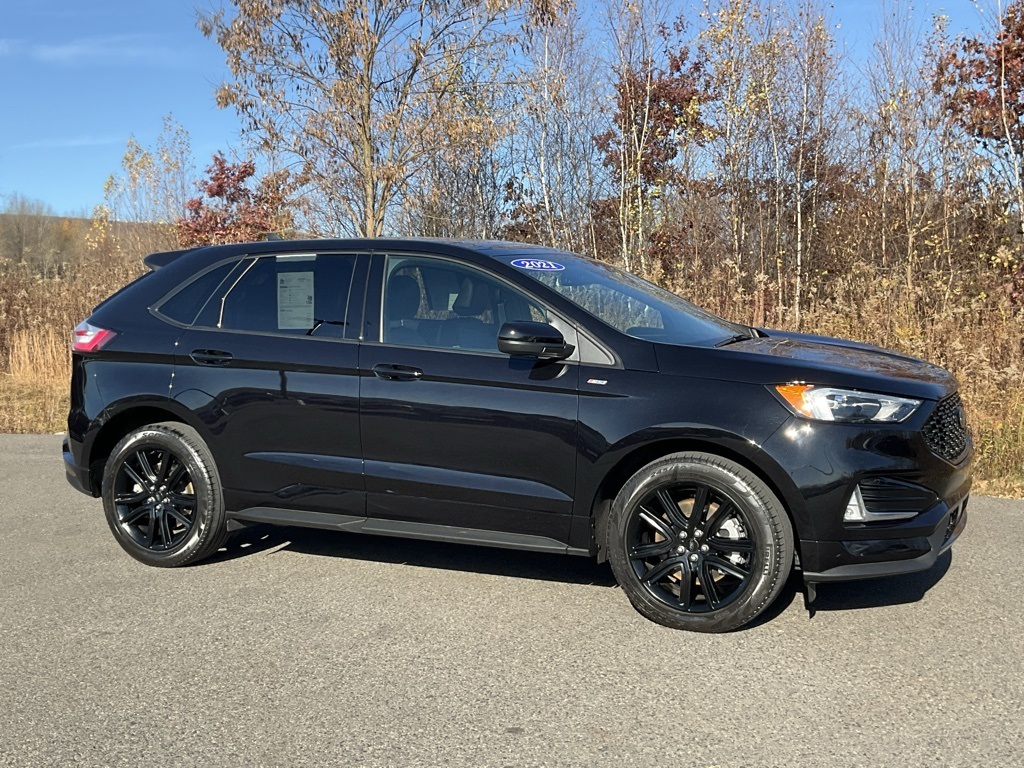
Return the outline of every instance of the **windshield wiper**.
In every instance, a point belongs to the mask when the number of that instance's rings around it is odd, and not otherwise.
[[[715,348],[726,346],[741,341],[748,340],[759,337],[752,329],[746,333],[739,334],[735,334],[715,344]]]

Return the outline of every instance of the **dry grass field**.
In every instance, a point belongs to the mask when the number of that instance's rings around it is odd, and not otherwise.
[[[989,494],[1013,496],[1024,495],[1024,363],[1019,318],[998,291],[975,291],[972,298],[959,293],[947,277],[938,276],[932,284],[925,277],[909,288],[905,279],[880,273],[870,265],[859,265],[834,280],[823,281],[803,310],[799,330],[860,340],[920,357],[948,368],[958,376],[969,411],[977,452],[977,488]],[[142,272],[141,258],[127,257],[82,264],[71,274],[58,279],[46,279],[13,270],[0,275],[0,362],[0,433],[34,433],[62,431],[66,419],[71,329],[99,302]],[[700,279],[670,286],[696,303],[737,321],[777,328],[794,327],[790,318],[757,310],[765,304],[742,289],[734,274],[725,269],[704,273]]]

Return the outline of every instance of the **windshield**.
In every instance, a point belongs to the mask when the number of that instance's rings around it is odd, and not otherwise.
[[[623,333],[637,338],[675,344],[706,346],[722,343],[739,335],[750,336],[749,330],[703,310],[674,294],[613,266],[560,252],[549,252],[550,259],[526,258],[510,259],[510,264],[536,280],[558,292],[590,314]]]

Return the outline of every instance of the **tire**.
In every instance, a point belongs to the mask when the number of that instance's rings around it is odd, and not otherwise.
[[[226,539],[226,515],[220,478],[208,447],[196,431],[185,424],[167,422],[144,426],[129,433],[114,448],[105,466],[102,484],[102,495],[107,522],[116,540],[129,555],[148,565],[162,567],[174,567],[196,562],[216,552]]]
[[[617,580],[635,608],[645,617],[664,626],[699,632],[725,632],[744,626],[771,605],[781,591],[792,568],[794,546],[792,529],[787,515],[777,497],[756,475],[730,460],[707,453],[689,452],[668,455],[642,468],[624,485],[612,504],[606,531],[609,560]]]

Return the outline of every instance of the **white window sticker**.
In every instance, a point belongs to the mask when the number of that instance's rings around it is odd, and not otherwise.
[[[278,328],[282,330],[291,329],[308,329],[314,327],[314,272],[287,272],[278,274],[277,294]]]

